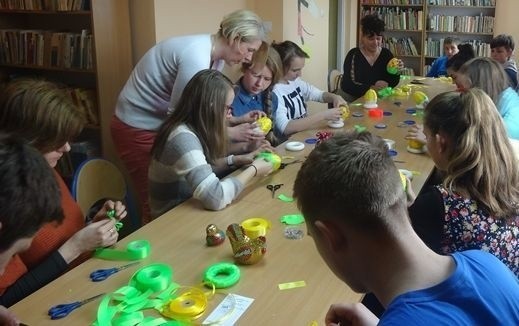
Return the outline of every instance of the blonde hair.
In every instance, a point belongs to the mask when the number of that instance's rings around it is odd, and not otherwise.
[[[505,89],[509,87],[509,81],[505,71],[500,63],[488,57],[478,57],[468,61],[462,65],[457,74],[463,74],[467,79],[471,87],[476,87],[481,89],[487,93],[495,104],[497,105],[500,95]]]
[[[233,89],[233,84],[229,79],[217,70],[205,69],[195,74],[185,87],[177,106],[170,116],[163,122],[157,134],[155,142],[152,149],[152,156],[159,160],[169,136],[173,130],[181,124],[185,124],[196,134],[202,145],[205,155],[209,162],[213,163],[218,158],[225,156],[227,144],[227,136],[225,118],[227,107],[226,103],[228,92]]]
[[[57,149],[80,134],[85,124],[85,119],[64,89],[51,82],[34,79],[17,79],[8,83],[2,90],[0,94],[0,129],[5,132],[13,133],[20,137],[25,139],[42,153],[47,153]]]
[[[514,152],[508,139],[504,124],[494,104],[488,95],[482,89],[474,88],[463,93],[453,92],[442,93],[435,97],[425,108],[424,125],[434,134],[442,133],[450,139],[452,146],[449,150],[444,186],[451,191],[464,191],[474,200],[496,218],[512,218],[518,214],[519,194],[519,172]]]
[[[225,38],[229,41],[238,40],[242,42],[249,43],[256,40],[266,41],[267,33],[263,22],[261,18],[253,12],[248,10],[239,10],[231,13],[224,17],[220,24],[220,28],[218,32],[218,35]]]

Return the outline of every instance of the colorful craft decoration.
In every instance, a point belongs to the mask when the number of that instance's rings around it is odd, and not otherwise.
[[[245,233],[243,227],[238,224],[234,223],[228,226],[226,233],[230,241],[234,255],[233,256],[236,263],[241,264],[246,264],[248,265],[257,263],[262,259],[266,252],[266,239],[264,236],[260,236],[254,239],[249,238]]]
[[[377,103],[377,99],[378,100],[376,91],[372,89],[369,89],[365,94],[363,98],[364,100],[364,107],[369,109],[378,107]]]
[[[341,111],[341,117],[344,121],[345,120],[350,116],[350,110],[347,104],[341,104],[339,107],[339,108]]]
[[[322,143],[324,141],[332,137],[333,135],[333,133],[326,131],[320,131],[316,133],[316,137],[317,139],[316,145],[318,145]]]
[[[383,88],[378,91],[377,93],[380,98],[384,98],[393,95],[393,88],[389,86],[384,88]]]
[[[414,93],[413,91],[412,98],[415,103],[416,103],[416,107],[420,109],[423,109],[426,104],[427,104],[429,100],[427,96],[424,92],[420,91],[415,91]]]
[[[399,73],[400,68],[400,59],[399,59],[395,57],[389,61],[387,65],[387,69],[388,73],[395,75]]]
[[[225,239],[225,232],[217,227],[215,224],[209,224],[206,229],[206,242],[208,246],[215,246],[219,245],[223,243]]]
[[[260,153],[254,158],[261,158],[267,161],[272,164],[273,170],[274,171],[278,170],[280,168],[282,159],[281,158],[280,156],[275,153],[265,151]]]
[[[257,127],[265,134],[267,134],[272,128],[272,120],[269,118],[265,116],[260,118],[256,121],[256,123]]]

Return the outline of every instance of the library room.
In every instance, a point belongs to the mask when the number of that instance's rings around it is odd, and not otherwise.
[[[519,39],[519,2],[512,0],[106,0],[0,0],[0,185],[0,325],[271,325],[422,324],[519,325],[519,77],[515,47]]]

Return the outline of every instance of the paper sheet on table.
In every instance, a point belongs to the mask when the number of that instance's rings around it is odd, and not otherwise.
[[[228,294],[224,299],[211,313],[202,323],[202,325],[212,324],[216,322],[222,320],[216,325],[225,326],[233,326],[236,322],[252,303],[254,299],[234,294]]]

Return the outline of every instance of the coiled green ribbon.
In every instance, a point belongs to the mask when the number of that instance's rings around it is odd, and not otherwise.
[[[94,257],[107,260],[130,260],[130,261],[143,259],[149,256],[151,251],[151,247],[150,243],[146,240],[136,240],[131,242],[127,244],[126,250],[120,250],[108,248],[100,248],[96,249],[94,253]]]

